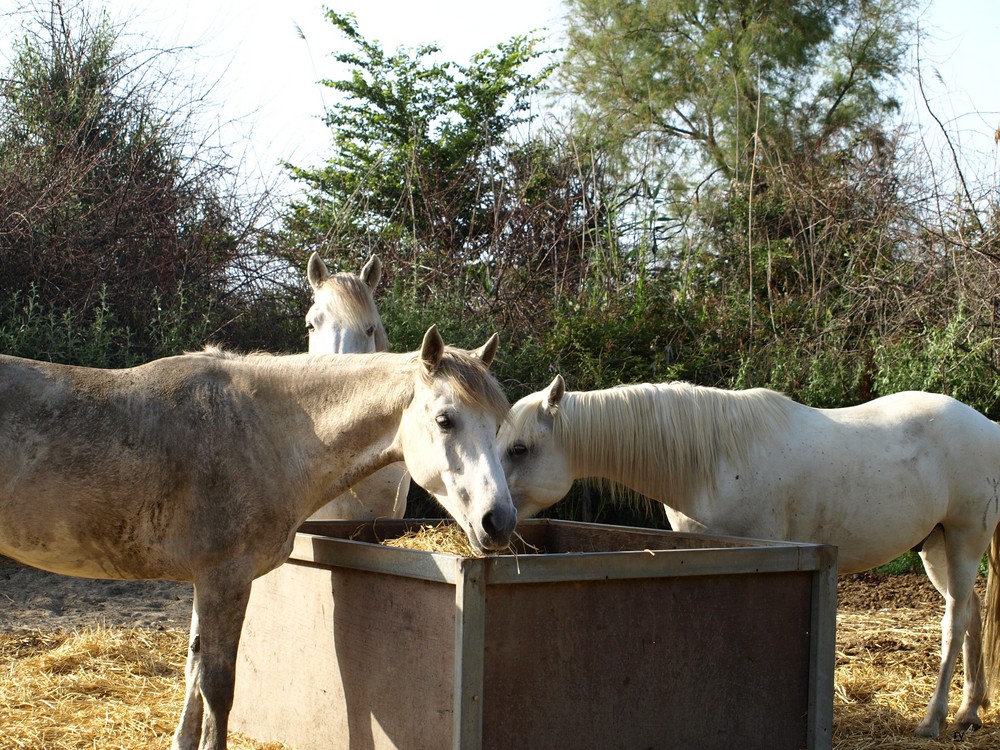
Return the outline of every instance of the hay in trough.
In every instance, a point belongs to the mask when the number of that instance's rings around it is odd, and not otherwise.
[[[518,543],[512,542],[504,550],[487,554],[475,550],[471,545],[466,534],[457,523],[450,521],[441,521],[435,525],[425,524],[414,530],[410,530],[399,536],[382,540],[381,544],[385,546],[429,552],[451,554],[465,558],[481,558],[497,554],[512,554],[516,557],[519,553],[540,552],[540,549],[530,544],[515,532],[514,537]]]
[[[187,645],[187,634],[178,630],[119,629],[96,627],[74,632],[21,631],[0,633],[0,750],[24,749],[67,750],[102,748],[125,750],[168,748],[184,699],[184,661]],[[229,747],[235,750],[281,750],[286,746],[275,743],[260,743],[231,732]]]
[[[484,557],[471,546],[465,533],[457,523],[445,521],[435,525],[421,525],[418,529],[409,531],[400,536],[382,541],[383,545],[392,547],[415,550],[453,554],[465,558]]]

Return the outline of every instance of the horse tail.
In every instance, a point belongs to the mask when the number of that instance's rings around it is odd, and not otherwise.
[[[990,546],[984,620],[983,624],[983,649],[986,678],[986,693],[987,699],[991,698],[1000,680],[1000,524],[994,531]]]

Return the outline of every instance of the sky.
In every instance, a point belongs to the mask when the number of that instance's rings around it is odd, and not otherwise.
[[[559,28],[560,0],[506,0],[486,3],[479,0],[338,0],[136,0],[106,0],[113,18],[131,19],[128,26],[136,32],[162,40],[165,46],[195,45],[194,56],[199,59],[197,79],[206,82],[219,80],[208,98],[217,103],[218,123],[223,129],[223,138],[245,149],[246,168],[268,174],[283,159],[301,167],[322,165],[329,150],[329,129],[320,121],[325,107],[336,93],[316,81],[339,75],[331,53],[345,47],[340,33],[323,15],[323,5],[356,16],[362,36],[377,41],[387,50],[433,43],[442,47],[442,58],[467,63],[475,53],[531,31]]]
[[[1000,183],[1000,147],[994,137],[1000,130],[1000,80],[995,73],[994,62],[1000,34],[1000,3],[995,0],[931,0],[922,19],[923,32],[919,52],[923,83],[929,106],[925,105],[916,85],[904,94],[904,107],[917,114],[917,122],[931,143],[940,149],[939,128],[930,113],[942,122],[949,132],[967,176],[977,178],[995,186]]]
[[[281,159],[300,166],[318,166],[328,153],[329,131],[320,119],[334,92],[316,83],[319,79],[338,75],[330,54],[342,42],[339,34],[322,14],[323,0],[104,0],[113,20],[127,21],[128,33],[159,41],[164,47],[191,46],[195,81],[213,84],[204,107],[214,119],[222,140],[241,158],[248,173],[279,174]],[[1000,0],[926,0],[921,23],[924,28],[920,50],[925,90],[932,111],[945,124],[968,167],[996,181],[999,148],[992,137],[1000,126],[1000,82],[994,73],[994,51],[1000,35]],[[561,0],[327,0],[326,5],[356,16],[361,34],[390,50],[436,42],[442,49],[443,58],[465,63],[476,52],[537,29],[548,36],[553,47],[559,44],[563,9]],[[932,150],[943,147],[937,129],[914,86],[901,94],[906,111],[915,114]],[[88,0],[93,8],[99,0]]]

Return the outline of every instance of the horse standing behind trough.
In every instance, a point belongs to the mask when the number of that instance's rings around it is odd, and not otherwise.
[[[420,351],[412,354],[239,356],[213,351],[170,357],[128,370],[99,370],[0,356],[0,554],[55,573],[98,578],[137,579],[161,578],[193,582],[194,595],[184,708],[171,746],[176,750],[225,750],[233,693],[236,654],[252,580],[279,566],[289,556],[297,527],[329,498],[387,463],[404,460],[413,477],[453,515],[479,551],[505,547],[517,521],[496,449],[495,434],[510,405],[488,370],[498,345],[496,335],[474,353],[445,347],[435,327],[429,328]]]
[[[559,375],[548,388],[518,400],[497,437],[509,488],[521,518],[537,512],[564,498],[575,478],[603,479],[663,503],[674,530],[837,545],[840,574],[871,569],[917,546],[931,581],[945,599],[941,662],[936,687],[916,733],[935,737],[947,721],[949,688],[959,652],[964,649],[964,694],[954,722],[961,728],[981,726],[978,710],[988,702],[988,676],[998,675],[1000,591],[992,565],[987,596],[987,666],[984,662],[981,602],[973,586],[984,550],[1000,546],[1000,427],[973,409],[947,396],[918,392],[896,393],[853,408],[813,409],[768,389],[729,391],[680,383],[635,385],[588,392],[567,392]]]
[[[372,294],[381,279],[382,265],[377,255],[371,256],[358,275],[346,272],[331,274],[317,252],[313,252],[307,264],[307,278],[313,291],[314,301],[306,316],[310,353],[323,354],[373,353],[388,351],[388,339]],[[404,464],[394,463],[381,469],[352,486],[349,490],[330,500],[311,516],[309,520],[400,518],[404,515],[410,482]]]

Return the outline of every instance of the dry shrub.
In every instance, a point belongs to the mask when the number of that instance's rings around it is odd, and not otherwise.
[[[175,630],[120,629],[95,627],[76,632],[26,631],[0,634],[0,749],[41,748],[48,750],[91,750],[96,747],[114,750],[145,750],[149,748],[168,748],[184,699],[184,661],[187,645],[186,632]],[[282,750],[283,744],[259,743],[232,733],[229,746],[235,750]]]

